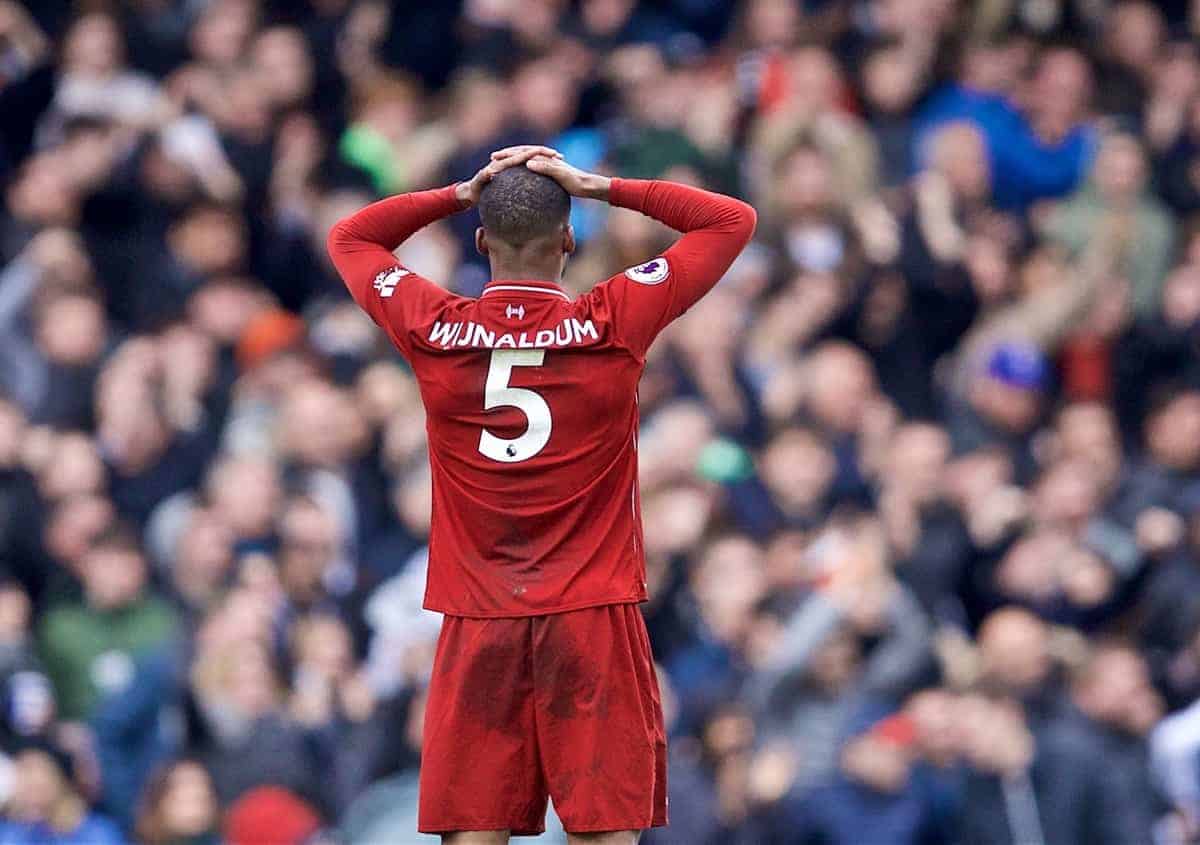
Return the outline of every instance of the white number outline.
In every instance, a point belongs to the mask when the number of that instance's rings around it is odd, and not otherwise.
[[[543,365],[545,349],[519,350],[502,349],[492,351],[484,392],[484,411],[502,407],[515,407],[527,417],[527,430],[517,438],[509,439],[497,437],[485,428],[481,432],[478,451],[486,457],[501,463],[518,463],[536,456],[548,443],[552,430],[551,410],[543,397],[532,389],[509,386],[513,366],[534,367]]]

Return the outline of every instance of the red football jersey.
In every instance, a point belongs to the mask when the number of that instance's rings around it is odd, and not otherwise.
[[[433,506],[425,607],[448,614],[472,617],[530,616],[647,598],[637,483],[638,384],[646,351],[656,335],[718,281],[753,234],[756,213],[740,200],[669,182],[613,179],[609,203],[640,211],[686,234],[662,255],[609,279],[575,300],[553,281],[495,279],[478,299],[454,295],[397,262],[392,250],[419,228],[462,209],[451,187],[393,197],[374,204],[337,224],[329,238],[330,254],[356,301],[369,313],[413,367],[426,409]]]

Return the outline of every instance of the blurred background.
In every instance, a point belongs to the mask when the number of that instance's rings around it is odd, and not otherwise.
[[[0,844],[173,845],[426,842],[414,832],[423,699],[439,618],[421,610],[430,504],[422,409],[408,368],[343,291],[322,249],[331,222],[377,197],[469,178],[494,147],[549,142],[584,169],[687,181],[747,198],[760,210],[759,235],[716,289],[655,344],[641,386],[641,470],[652,599],[644,608],[664,688],[671,738],[671,827],[646,835],[649,845],[1179,845],[1200,841],[1200,60],[1200,2],[1076,0],[477,0],[395,3],[363,0],[0,0]],[[568,285],[577,291],[658,253],[673,235],[642,216],[580,201]],[[471,247],[473,212],[431,226],[402,247],[404,262],[465,295],[479,292],[488,271]]]

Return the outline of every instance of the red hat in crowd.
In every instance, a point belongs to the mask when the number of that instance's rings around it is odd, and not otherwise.
[[[225,817],[224,840],[228,845],[299,845],[321,828],[321,820],[316,811],[307,803],[285,788],[277,786],[263,786],[247,791],[232,804]]]
[[[272,309],[258,315],[248,322],[238,341],[236,351],[237,364],[243,371],[253,368],[282,352],[298,347],[303,341],[307,327],[302,319],[282,309]]]
[[[875,723],[870,731],[870,735],[888,744],[903,748],[910,747],[916,740],[916,726],[910,716],[898,712]]]

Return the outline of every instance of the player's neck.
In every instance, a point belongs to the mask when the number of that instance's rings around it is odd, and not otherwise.
[[[509,264],[505,262],[491,262],[491,281],[543,281],[561,285],[562,273],[562,259],[556,259],[553,263],[527,262]]]

